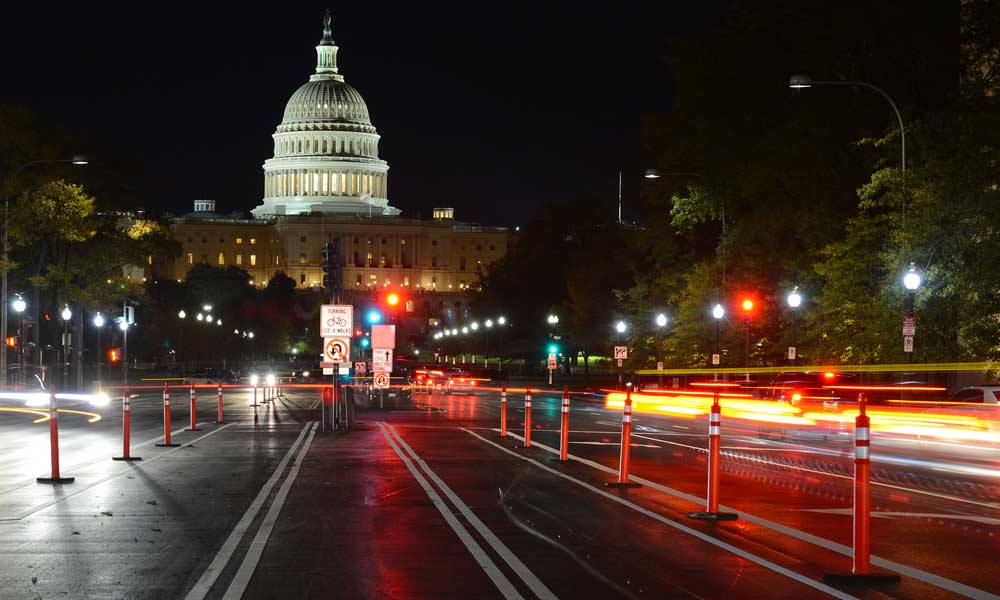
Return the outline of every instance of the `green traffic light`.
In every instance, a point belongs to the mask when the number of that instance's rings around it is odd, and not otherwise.
[[[558,346],[555,344],[550,344],[548,347],[548,351],[550,354],[557,353],[558,351]]]

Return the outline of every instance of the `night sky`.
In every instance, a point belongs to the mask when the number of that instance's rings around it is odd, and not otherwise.
[[[389,200],[408,216],[428,216],[432,206],[455,206],[458,219],[508,225],[524,222],[542,203],[597,197],[615,200],[618,168],[625,168],[625,201],[635,197],[643,164],[638,137],[642,114],[670,110],[673,94],[664,43],[669,35],[694,32],[720,24],[726,12],[719,5],[684,2],[639,4],[527,3],[513,5],[427,2],[386,3],[354,2],[331,5],[340,72],[363,95],[381,138],[380,155],[390,163]],[[115,7],[92,3],[54,10],[49,4],[5,8],[4,73],[0,102],[23,104],[54,125],[87,132],[101,141],[98,149],[80,148],[96,160],[134,157],[143,169],[137,183],[146,208],[186,212],[195,198],[216,198],[222,212],[254,208],[262,195],[262,162],[272,155],[271,133],[280,121],[287,98],[313,73],[324,5],[272,4],[266,10],[208,5],[179,9],[140,3]]]

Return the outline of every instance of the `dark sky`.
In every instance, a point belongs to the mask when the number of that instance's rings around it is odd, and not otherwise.
[[[525,221],[534,209],[549,200],[569,201],[584,197],[616,197],[618,168],[626,168],[625,200],[635,195],[642,163],[638,150],[638,129],[643,112],[670,110],[672,90],[662,48],[666,35],[696,31],[718,24],[725,13],[718,4],[686,2],[634,3],[535,2],[531,3],[353,2],[332,5],[340,71],[364,97],[381,138],[381,157],[390,163],[390,203],[411,215],[428,216],[431,206],[455,206],[458,219],[510,225]],[[146,207],[187,212],[194,198],[215,198],[223,211],[249,209],[260,203],[263,161],[272,155],[271,137],[290,95],[313,73],[324,5],[270,4],[266,10],[205,4],[174,9],[173,5],[84,3],[57,10],[45,3],[21,3],[17,8],[5,7],[4,72],[0,101],[23,104],[54,124],[97,134],[105,152],[136,158],[142,165],[141,185]]]

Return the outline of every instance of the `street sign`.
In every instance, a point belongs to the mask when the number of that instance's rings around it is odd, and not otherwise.
[[[366,373],[367,369],[367,363],[363,361],[359,362],[355,362],[355,373],[358,375],[362,375]]]
[[[721,357],[720,354],[714,353],[711,358],[712,365],[716,366],[720,365],[721,361]]]
[[[324,367],[323,370],[323,375],[334,375],[333,370],[335,370],[331,367]]]
[[[904,353],[912,353],[914,348],[914,340],[913,336],[904,336]]]
[[[322,305],[320,313],[320,335],[325,338],[350,338],[353,334],[353,305]]]
[[[903,326],[902,331],[904,337],[911,337],[915,336],[916,318],[914,317],[904,317],[903,322]]]
[[[791,360],[795,360],[796,358],[796,347],[792,346],[788,346],[788,359]]]
[[[395,349],[395,325],[372,325],[371,332],[371,346],[374,348]]]
[[[350,338],[333,337],[324,339],[324,362],[339,363],[349,362],[350,348]]]
[[[372,369],[374,373],[391,373],[393,365],[393,349],[379,347],[372,350]]]
[[[628,351],[627,346],[614,346],[614,358],[617,360],[622,360],[627,359],[628,355]]]
[[[554,356],[555,355],[550,355],[547,362],[547,367],[551,372],[551,370],[555,370],[557,367],[557,362]]]
[[[664,364],[662,361],[658,361],[656,365],[656,369],[660,371],[662,371],[664,368]]]
[[[389,383],[390,381],[389,374],[385,373],[375,373],[373,380],[375,389],[376,388],[382,389],[389,388]]]

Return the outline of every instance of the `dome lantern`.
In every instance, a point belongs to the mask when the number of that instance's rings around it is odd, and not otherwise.
[[[336,56],[338,48],[335,44],[332,38],[332,15],[329,9],[326,9],[323,22],[324,22],[323,35],[319,44],[316,48],[317,54],[317,63],[316,72],[310,77],[310,81],[316,81],[332,79],[339,81],[343,81],[343,76],[339,74],[336,62]]]

